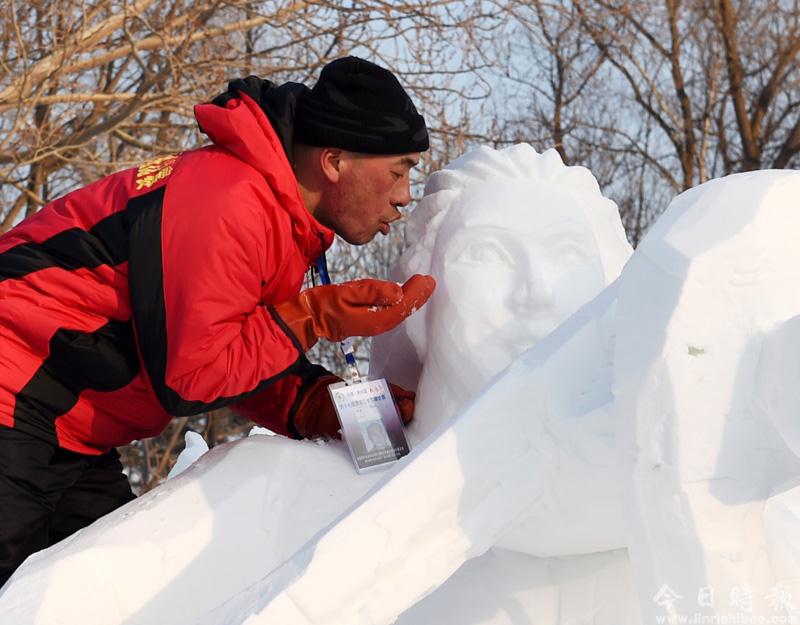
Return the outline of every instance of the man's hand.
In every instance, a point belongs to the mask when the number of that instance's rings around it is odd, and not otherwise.
[[[295,297],[274,307],[273,312],[306,352],[321,338],[337,342],[352,336],[373,336],[391,330],[423,305],[435,289],[435,281],[432,276],[418,275],[411,276],[402,287],[390,281],[365,279],[333,285],[324,285],[305,290]]]
[[[415,392],[406,390],[394,384],[389,383],[390,388],[399,412],[404,424],[408,424],[413,418],[415,406]]]
[[[335,375],[321,376],[305,390],[293,415],[294,425],[299,434],[305,438],[316,438],[322,436],[340,439],[340,426],[327,386],[343,381]],[[404,423],[406,424],[412,420],[414,411],[415,392],[407,391],[396,385],[389,384]]]

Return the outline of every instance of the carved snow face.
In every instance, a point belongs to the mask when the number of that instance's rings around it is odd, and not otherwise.
[[[538,154],[530,145],[520,144],[501,150],[481,146],[430,176],[425,194],[409,218],[406,233],[408,246],[392,272],[393,279],[401,281],[416,273],[433,273],[438,287],[420,315],[413,315],[394,331],[373,339],[370,371],[417,391],[415,419],[410,428],[414,440],[420,440],[464,405],[493,377],[616,279],[632,250],[626,239],[615,203],[603,197],[596,180],[586,168],[565,166],[554,149]]]
[[[451,209],[440,227],[432,255],[431,271],[437,278],[437,289],[427,314],[427,344],[436,354],[437,365],[471,385],[482,384],[530,346],[542,338],[607,285],[594,232],[582,208],[572,196],[554,184],[542,181],[504,181],[476,187]]]

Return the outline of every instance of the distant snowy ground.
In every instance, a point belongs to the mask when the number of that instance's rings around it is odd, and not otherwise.
[[[0,622],[17,623],[370,623],[554,623],[655,623],[658,617],[708,616],[735,622],[797,622],[800,603],[800,459],[800,384],[800,323],[800,249],[799,172],[754,172],[707,183],[676,198],[625,268],[620,279],[501,373],[448,424],[439,428],[390,472],[354,477],[346,448],[260,436],[212,449],[181,475],[58,545],[31,557],[0,592]]]

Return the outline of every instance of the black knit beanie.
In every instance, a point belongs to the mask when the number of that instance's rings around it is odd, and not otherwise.
[[[300,97],[294,120],[294,139],[298,142],[317,147],[334,147],[368,154],[397,154],[426,151],[429,147],[428,135],[424,119],[417,111],[409,96],[391,72],[375,64],[356,57],[346,57],[333,61],[324,67],[315,86]]]

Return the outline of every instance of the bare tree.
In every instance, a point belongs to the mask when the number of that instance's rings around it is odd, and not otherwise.
[[[470,27],[476,40],[486,37],[478,27],[489,28],[496,18],[467,3],[449,1],[388,3],[375,0],[362,2],[214,0],[200,3],[186,0],[12,0],[4,5],[0,36],[0,170],[0,233],[56,196],[109,172],[133,165],[150,156],[180,151],[203,142],[192,119],[192,106],[221,92],[229,79],[253,73],[275,80],[310,81],[325,63],[343,54],[358,53],[393,67],[423,102],[450,97],[459,90],[450,86],[454,75],[465,76],[471,86],[481,59],[467,46],[449,49],[446,44]]]
[[[529,138],[556,145],[568,162],[590,166],[607,193],[618,201],[629,236],[634,243],[674,194],[719,175],[767,167],[785,168],[797,164],[800,147],[800,31],[798,3],[794,1],[670,0],[576,0],[556,3],[528,0],[519,2],[513,11],[515,32],[524,31],[527,55],[535,69],[528,81],[520,80],[519,71],[505,73],[533,95],[529,119],[521,119],[516,111],[507,115],[511,138]],[[524,53],[509,55],[519,65]]]

